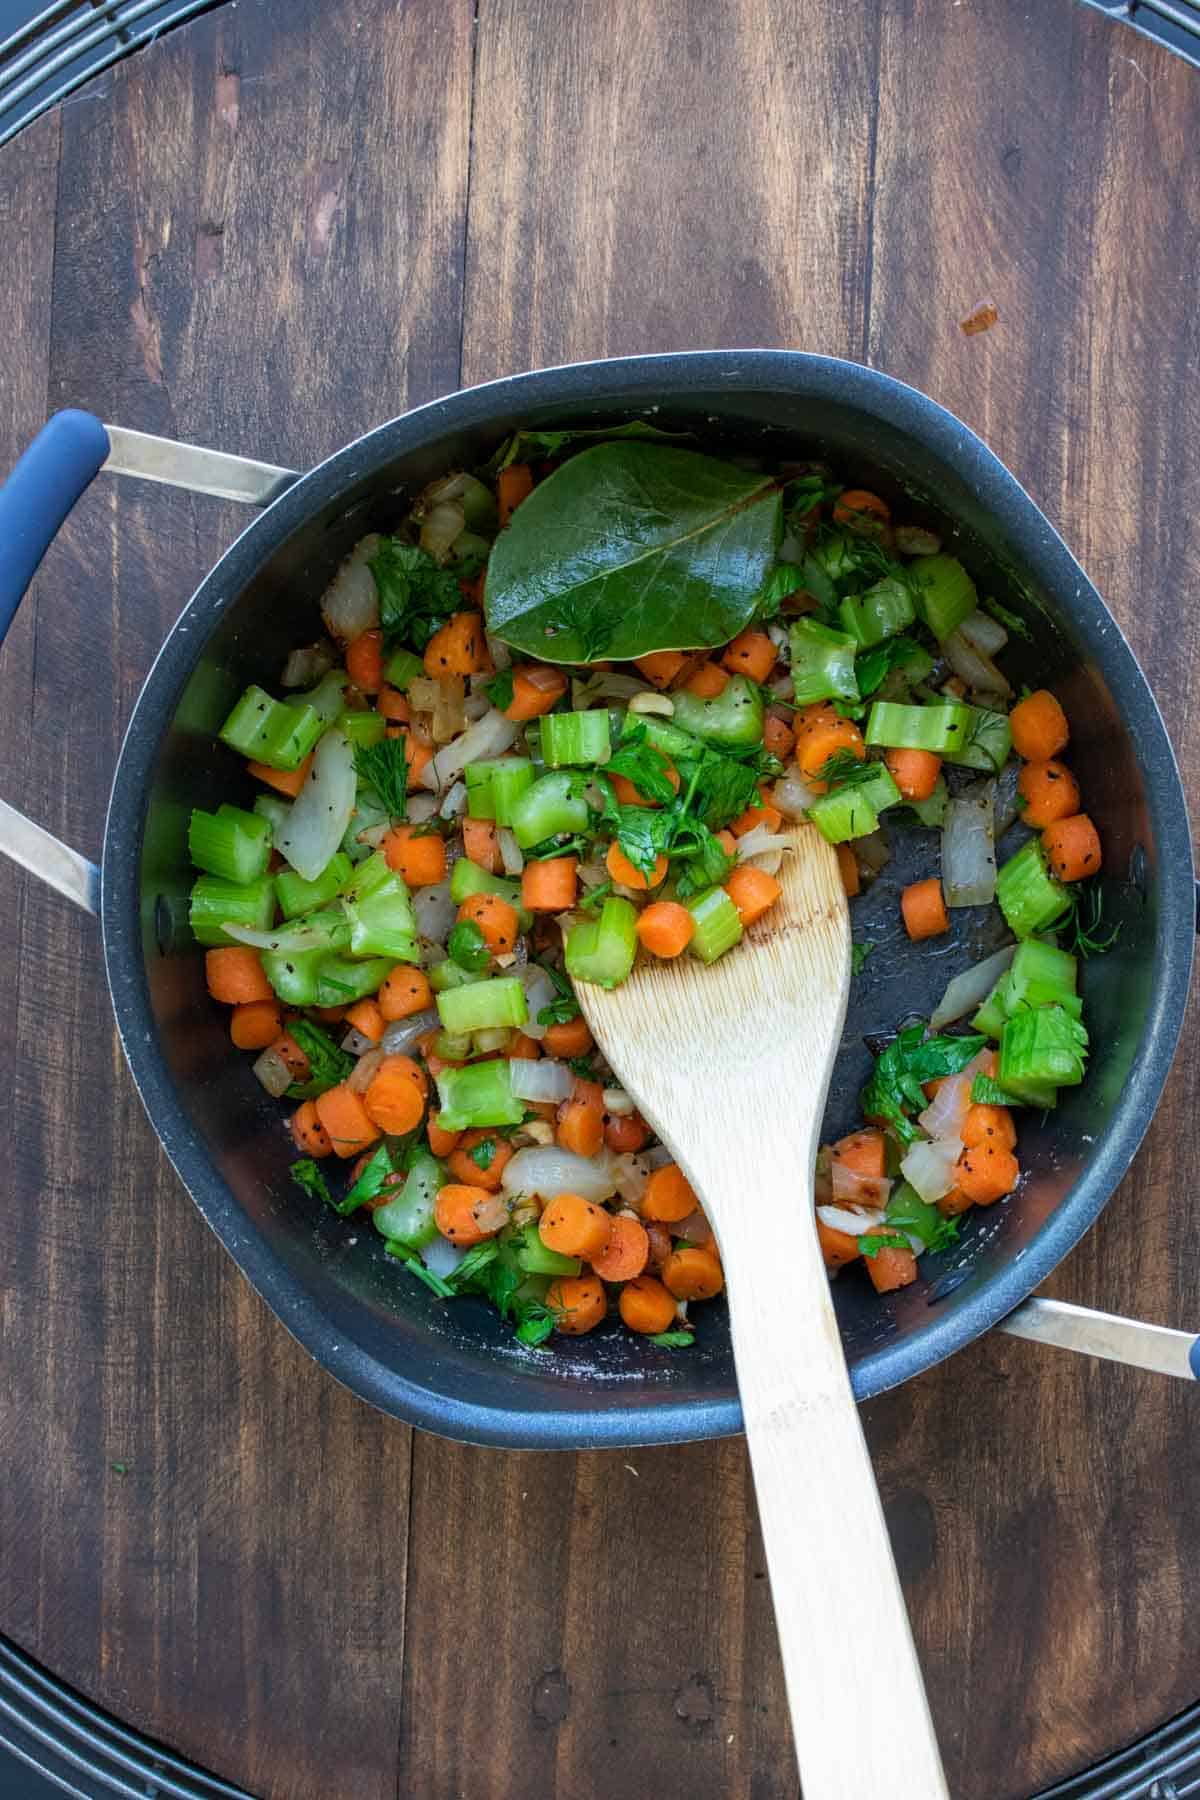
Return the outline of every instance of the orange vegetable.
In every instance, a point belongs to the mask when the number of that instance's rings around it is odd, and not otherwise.
[[[526,862],[522,874],[522,904],[530,912],[560,913],[569,909],[575,904],[578,884],[577,878],[578,858],[573,855]]]
[[[603,1145],[604,1122],[603,1091],[599,1083],[576,1078],[571,1096],[558,1107],[556,1140],[561,1147],[584,1157],[597,1155]]]
[[[1080,789],[1070,769],[1059,760],[1050,759],[1042,762],[1027,762],[1022,766],[1018,779],[1018,792],[1026,803],[1020,817],[1032,828],[1040,831],[1060,820],[1078,814],[1080,806]]]
[[[1081,813],[1057,821],[1041,833],[1051,872],[1061,881],[1072,882],[1097,874],[1101,866],[1102,856],[1099,836],[1088,814]]]
[[[910,1248],[885,1247],[880,1249],[871,1257],[865,1259],[867,1271],[878,1294],[893,1291],[916,1281],[918,1272],[917,1259]]]
[[[595,1276],[559,1278],[552,1282],[546,1293],[545,1304],[554,1315],[556,1330],[565,1335],[583,1335],[602,1322],[607,1312],[607,1301],[602,1283]]]
[[[876,535],[891,522],[890,509],[880,497],[869,491],[856,489],[846,489],[834,503],[832,518],[835,523],[861,535]]]
[[[723,666],[733,674],[743,674],[759,684],[766,682],[776,662],[778,653],[775,645],[767,633],[748,627],[728,644],[722,656]]]
[[[295,798],[300,792],[312,766],[313,757],[311,753],[296,770],[288,771],[277,770],[252,760],[247,761],[246,767],[249,774],[287,797]]]
[[[348,1023],[373,1043],[378,1043],[385,1028],[385,1020],[377,999],[365,998],[348,1007],[346,1017]]]
[[[407,1055],[393,1054],[384,1057],[362,1097],[369,1119],[388,1135],[402,1136],[418,1127],[424,1114],[428,1088],[427,1078],[418,1064]]]
[[[795,745],[795,733],[790,725],[769,712],[764,721],[764,750],[786,762],[790,756]]]
[[[627,1283],[620,1292],[618,1303],[621,1319],[630,1330],[645,1335],[656,1335],[669,1329],[676,1319],[676,1301],[662,1283],[651,1276],[640,1275]]]
[[[796,760],[802,774],[812,780],[832,757],[840,751],[848,752],[860,761],[866,759],[866,747],[860,730],[854,722],[835,715],[809,724],[797,736]]]
[[[327,1133],[318,1116],[315,1104],[312,1100],[303,1103],[291,1117],[290,1129],[297,1148],[311,1158],[323,1158],[332,1154],[333,1146]]]
[[[945,1217],[954,1217],[968,1210],[973,1203],[957,1186],[937,1201],[939,1212]]]
[[[1015,704],[1009,716],[1013,747],[1027,761],[1043,762],[1056,757],[1069,741],[1069,725],[1061,705],[1052,693],[1043,688]]]
[[[503,1169],[514,1154],[511,1144],[492,1129],[478,1128],[464,1132],[457,1145],[448,1156],[448,1167],[458,1183],[494,1192],[500,1191]],[[482,1153],[487,1166],[483,1167],[471,1152],[480,1150],[480,1146],[491,1146]]]
[[[457,916],[460,921],[468,920],[476,924],[488,948],[497,955],[513,951],[518,935],[518,915],[514,907],[500,895],[492,893],[477,893],[468,896],[459,907]]]
[[[237,945],[208,949],[205,956],[206,980],[209,993],[217,1001],[228,1004],[244,1004],[275,999],[274,991],[262,967],[258,949]]]
[[[604,1128],[604,1140],[606,1147],[615,1154],[635,1154],[643,1148],[649,1137],[649,1129],[640,1116],[635,1114],[611,1114],[606,1117]]]
[[[1019,1178],[1019,1165],[1013,1152],[987,1140],[964,1150],[956,1166],[957,1186],[967,1199],[979,1205],[989,1205],[1011,1191]]]
[[[500,874],[503,865],[498,840],[498,829],[492,821],[463,818],[462,823],[464,850],[467,858],[489,873]]]
[[[440,1159],[447,1158],[456,1147],[462,1137],[463,1133],[443,1130],[438,1121],[438,1115],[432,1113],[428,1119],[426,1128],[431,1154]]]
[[[783,822],[783,814],[771,803],[764,800],[761,804],[748,806],[741,816],[732,821],[729,827],[735,837],[742,837],[761,826],[772,832],[778,831]]]
[[[612,1236],[613,1218],[600,1204],[571,1193],[563,1193],[549,1201],[539,1220],[539,1236],[546,1247],[568,1257],[578,1257],[590,1260],[603,1254]]]
[[[344,1082],[317,1097],[314,1103],[318,1118],[328,1136],[335,1155],[345,1159],[355,1157],[379,1138],[381,1130],[367,1112],[362,1098]]]
[[[619,774],[608,776],[612,784],[615,796],[619,803],[627,805],[638,805],[656,809],[661,803],[643,794],[629,778]],[[674,790],[678,792],[681,779],[678,772],[660,752],[654,751],[663,763],[663,771]]]
[[[968,1109],[961,1130],[962,1143],[968,1149],[991,1143],[1003,1149],[1013,1150],[1018,1139],[1011,1111],[1007,1107],[973,1103]]]
[[[281,1026],[281,1015],[278,1001],[259,1000],[234,1006],[230,1021],[230,1034],[233,1044],[240,1049],[262,1050],[270,1046],[279,1037]]]
[[[660,690],[667,688],[690,658],[686,653],[675,650],[662,650],[653,652],[635,660],[634,665],[652,686]]]
[[[849,843],[840,843],[835,847],[839,871],[844,889],[848,897],[854,897],[860,892],[861,884],[856,857]]]
[[[537,1041],[519,1031],[515,1031],[505,1053],[509,1060],[535,1060],[540,1057],[541,1049]]]
[[[461,1249],[466,1249],[496,1234],[502,1223],[490,1223],[495,1210],[493,1197],[475,1185],[448,1184],[439,1190],[435,1200],[434,1219],[440,1234]],[[486,1221],[483,1225],[480,1221],[481,1210]]]
[[[483,624],[479,612],[467,611],[454,614],[431,638],[424,654],[423,663],[425,673],[431,677],[466,676],[482,672],[488,664]]]
[[[693,1189],[680,1168],[673,1163],[650,1171],[639,1209],[643,1218],[669,1224],[678,1223],[695,1211],[699,1203]]]
[[[818,1217],[816,1224],[818,1238],[826,1268],[831,1270],[844,1266],[858,1259],[860,1252],[857,1237],[825,1225]]]
[[[606,857],[606,867],[609,875],[613,881],[637,891],[647,891],[651,888],[659,886],[666,876],[669,867],[667,856],[661,853],[656,855],[653,871],[649,878],[633,864],[621,849],[615,840],[609,847]]]
[[[906,932],[913,942],[941,935],[949,930],[949,920],[939,880],[931,877],[912,884],[901,892],[901,909]]]
[[[446,848],[444,839],[435,832],[419,832],[419,828],[407,823],[392,828],[382,840],[381,848],[390,869],[399,874],[410,888],[436,885],[446,877]]]
[[[721,1265],[715,1252],[707,1248],[688,1247],[675,1249],[665,1263],[662,1273],[664,1285],[678,1299],[698,1301],[711,1298],[721,1291],[724,1281]]]
[[[390,1022],[408,1017],[431,1008],[433,1004],[433,995],[427,978],[420,969],[401,964],[396,966],[385,979],[378,991],[378,1001],[383,1020]]]
[[[504,711],[504,716],[515,722],[528,721],[548,713],[567,689],[567,677],[562,670],[541,664],[519,665],[513,669],[513,698]]]
[[[364,631],[347,646],[345,657],[346,670],[351,682],[363,693],[373,695],[378,693],[383,686],[383,634],[379,628]]]
[[[733,870],[723,885],[737,908],[743,927],[748,927],[761,918],[778,899],[782,891],[781,884],[776,877],[749,864],[742,864]]]
[[[497,483],[497,503],[500,526],[507,525],[515,509],[533,491],[533,469],[525,463],[511,463],[499,472]]]
[[[295,1081],[304,1083],[310,1076],[310,1067],[308,1057],[288,1031],[284,1030],[274,1041],[270,1047],[284,1063]]]
[[[581,1015],[569,1021],[553,1024],[547,1028],[541,1041],[545,1053],[557,1059],[568,1060],[586,1055],[592,1047],[594,1040],[585,1019]]]
[[[715,698],[721,694],[729,681],[729,675],[718,663],[707,661],[702,663],[688,678],[683,685],[685,691],[702,698]]]
[[[409,788],[416,788],[420,783],[420,778],[433,757],[433,746],[409,731],[405,731],[389,726],[386,735],[391,736],[395,733],[404,739],[405,758],[409,769]]]
[[[643,947],[652,954],[661,958],[672,958],[679,955],[691,941],[695,930],[694,919],[685,906],[673,901],[659,901],[650,904],[639,914],[636,925],[637,936]]]
[[[845,1168],[864,1177],[883,1179],[886,1175],[886,1144],[883,1132],[876,1129],[863,1129],[849,1135],[833,1145],[831,1157]]]
[[[888,748],[883,759],[903,798],[912,801],[923,801],[933,794],[942,765],[942,758],[933,752],[917,749]]]
[[[377,710],[387,720],[393,722],[406,723],[410,720],[411,714],[409,703],[405,695],[397,689],[385,685],[381,690],[377,704]]]
[[[723,829],[717,834],[717,841],[728,856],[736,855],[736,840],[730,830]]]
[[[648,1261],[649,1243],[645,1227],[636,1219],[622,1215],[611,1217],[611,1232],[609,1240],[603,1251],[591,1258],[593,1272],[602,1280],[608,1282],[622,1282],[634,1279],[642,1274]]]

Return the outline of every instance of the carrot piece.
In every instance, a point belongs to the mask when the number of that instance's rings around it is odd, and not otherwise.
[[[777,647],[767,633],[749,628],[738,635],[726,647],[721,660],[725,669],[734,674],[744,674],[757,683],[765,683],[778,657]]]
[[[383,631],[374,627],[362,633],[347,646],[345,657],[346,671],[352,683],[364,694],[377,694],[383,686]]]
[[[518,915],[514,907],[500,895],[489,893],[476,893],[468,896],[459,907],[457,916],[460,921],[468,920],[476,924],[488,948],[495,954],[505,954],[514,948],[518,934]]]
[[[546,1247],[565,1256],[591,1259],[604,1253],[612,1235],[613,1217],[600,1205],[571,1192],[555,1196],[548,1204],[539,1219],[539,1236]]]
[[[410,888],[435,885],[444,879],[446,872],[446,848],[444,839],[434,831],[417,834],[417,828],[406,823],[392,828],[382,840],[381,848],[390,869],[399,874]]]
[[[738,911],[743,927],[749,927],[765,914],[781,895],[782,886],[776,877],[749,864],[743,864],[733,870],[723,885]]]
[[[270,1046],[279,1037],[281,1026],[281,1012],[277,1001],[258,1000],[234,1006],[230,1021],[230,1034],[233,1044],[240,1049],[262,1050]]]
[[[716,662],[706,661],[701,664],[683,685],[685,691],[702,698],[715,698],[722,693],[730,678],[727,672]]]
[[[410,721],[411,711],[409,703],[405,695],[396,689],[384,684],[381,690],[377,703],[377,709],[384,718],[391,722],[406,723]]]
[[[696,1210],[699,1203],[693,1189],[680,1168],[674,1164],[667,1164],[650,1172],[642,1197],[639,1210],[643,1218],[669,1224],[680,1222]]]
[[[460,1248],[468,1248],[495,1234],[502,1227],[499,1223],[488,1229],[480,1221],[478,1210],[484,1206],[490,1209],[494,1206],[493,1197],[478,1187],[459,1184],[447,1184],[438,1191],[435,1201],[434,1214],[435,1222],[441,1235]]]
[[[968,1199],[978,1205],[989,1205],[1011,1191],[1019,1178],[1019,1165],[1013,1152],[989,1141],[963,1150],[955,1169],[957,1186]]]
[[[662,853],[656,854],[653,871],[649,877],[634,865],[621,849],[615,840],[609,847],[606,856],[606,867],[609,875],[613,881],[637,891],[647,891],[651,888],[659,886],[665,878],[668,870],[668,858]]]
[[[850,1134],[833,1145],[831,1154],[833,1159],[849,1170],[866,1177],[882,1179],[886,1176],[886,1144],[883,1132],[876,1129],[864,1129]]]
[[[1062,819],[1078,813],[1080,809],[1080,790],[1073,774],[1065,764],[1055,759],[1027,763],[1022,766],[1018,779],[1018,793],[1025,802],[1021,817],[1033,829],[1040,831]]]
[[[566,691],[567,677],[563,670],[540,664],[529,664],[516,666],[512,671],[513,685],[513,696],[503,715],[514,723],[528,721],[548,713]]]
[[[566,856],[526,862],[522,874],[522,904],[528,911],[554,913],[566,911],[574,905],[577,894],[578,857]]]
[[[385,979],[378,991],[378,1001],[383,1020],[390,1022],[409,1017],[433,1007],[433,995],[427,978],[420,969],[401,964],[395,967]]]
[[[293,798],[298,796],[311,769],[314,756],[311,752],[297,769],[290,771],[277,770],[249,759],[246,764],[247,773],[284,795]]]
[[[596,1156],[603,1145],[604,1121],[603,1091],[599,1083],[576,1078],[571,1096],[558,1107],[556,1141],[563,1148],[585,1157]]]
[[[649,1128],[639,1115],[635,1113],[626,1115],[611,1114],[607,1116],[604,1127],[604,1141],[607,1148],[615,1154],[635,1154],[644,1147],[650,1135]]]
[[[866,747],[860,730],[852,720],[842,718],[836,714],[829,718],[813,722],[797,735],[796,761],[802,773],[810,779],[816,777],[830,758],[840,751],[848,752],[860,761],[866,759]]]
[[[205,957],[206,979],[209,994],[217,1001],[228,1004],[244,1004],[275,999],[274,991],[262,967],[258,950],[247,946],[238,945],[208,949]]]
[[[446,1158],[457,1146],[463,1134],[459,1132],[446,1131],[438,1124],[438,1114],[431,1114],[428,1120],[426,1129],[431,1153],[438,1158]]]
[[[790,724],[769,712],[764,721],[764,750],[786,762],[790,756],[795,745],[795,734]]]
[[[676,1299],[701,1300],[712,1298],[722,1290],[724,1280],[721,1264],[715,1252],[707,1248],[690,1247],[675,1249],[665,1263],[662,1273],[663,1283]]]
[[[835,848],[839,871],[844,889],[848,897],[854,897],[860,892],[861,884],[857,860],[849,843],[839,843]]]
[[[891,522],[890,508],[880,497],[867,490],[847,489],[836,499],[832,515],[834,523],[862,535],[876,535]]]
[[[736,855],[736,840],[730,830],[723,829],[717,834],[717,841],[728,856]]]
[[[908,1285],[917,1279],[918,1272],[917,1259],[910,1248],[885,1247],[878,1250],[873,1257],[865,1259],[868,1273],[877,1293],[886,1293]]]
[[[405,1054],[387,1055],[378,1067],[363,1096],[364,1107],[371,1121],[389,1135],[402,1136],[419,1125],[424,1114],[428,1088],[427,1078],[418,1064]]]
[[[741,837],[761,826],[772,832],[778,831],[783,822],[783,816],[779,809],[769,802],[765,801],[761,804],[748,806],[741,816],[732,821],[729,827],[735,837]]]
[[[497,483],[497,504],[500,526],[507,525],[515,509],[533,490],[533,473],[530,465],[523,463],[511,463],[499,472]]]
[[[292,1116],[289,1123],[292,1135],[298,1149],[313,1158],[322,1158],[332,1154],[333,1148],[330,1138],[319,1118],[314,1101],[309,1100],[303,1103]]]
[[[486,871],[493,874],[500,873],[502,866],[497,827],[490,821],[463,818],[462,823],[464,850],[467,858]]]
[[[1088,814],[1080,813],[1071,817],[1060,819],[1043,831],[1042,840],[1052,873],[1062,881],[1072,882],[1097,874],[1102,862],[1101,844],[1095,827]]]
[[[679,955],[692,939],[695,929],[694,919],[685,906],[673,901],[658,901],[647,906],[638,916],[636,930],[639,941],[646,950],[659,958],[671,958]]]
[[[417,787],[424,771],[433,758],[434,752],[432,746],[416,736],[413,732],[396,727],[388,726],[386,736],[400,736],[404,741],[405,758],[409,769],[409,784],[411,789]]]
[[[918,749],[889,748],[885,753],[884,760],[904,800],[923,801],[933,794],[942,765],[942,758],[935,753]]]
[[[973,1203],[957,1186],[951,1190],[937,1202],[939,1212],[945,1217],[954,1217],[970,1209]]]
[[[579,1016],[571,1020],[551,1025],[547,1028],[541,1041],[544,1051],[552,1057],[567,1060],[585,1055],[592,1049],[594,1040],[585,1019]]]
[[[320,1122],[328,1136],[335,1154],[344,1159],[356,1156],[379,1138],[381,1129],[368,1114],[362,1098],[344,1082],[319,1095],[314,1102]]]
[[[675,650],[662,650],[649,653],[635,660],[634,665],[649,683],[657,689],[662,690],[669,686],[687,662],[691,660],[688,654]]]
[[[567,1277],[554,1280],[546,1292],[545,1305],[554,1314],[556,1331],[566,1335],[583,1335],[596,1327],[607,1315],[607,1299],[601,1282],[595,1277]]]
[[[307,1055],[288,1031],[284,1030],[269,1047],[285,1064],[295,1081],[302,1082],[308,1080],[310,1073],[310,1065]]]
[[[962,1143],[968,1149],[987,1144],[992,1144],[1011,1151],[1016,1147],[1017,1135],[1011,1111],[1007,1107],[973,1103],[967,1110],[961,1130]]]
[[[448,1156],[448,1168],[458,1183],[495,1192],[500,1190],[502,1171],[514,1153],[511,1144],[493,1129],[477,1128],[464,1132],[457,1145]],[[478,1152],[480,1159],[472,1152]]]
[[[628,777],[617,774],[608,777],[613,786],[615,796],[620,804],[645,806],[651,809],[657,809],[661,803],[644,794]],[[675,791],[679,791],[681,779],[678,772],[660,752],[654,751],[663,763],[663,771]]]
[[[505,1053],[509,1060],[537,1060],[541,1054],[541,1048],[537,1041],[519,1031],[515,1031]]]
[[[378,1043],[383,1034],[385,1022],[378,1000],[366,998],[348,1007],[346,1017],[348,1023],[373,1043]]]
[[[1055,758],[1069,741],[1069,725],[1059,701],[1048,690],[1042,689],[1031,694],[1014,706],[1009,716],[1013,747],[1025,760],[1040,762]]]
[[[940,935],[949,930],[949,921],[939,878],[928,878],[912,884],[902,890],[900,900],[903,919],[908,936],[914,942]]]
[[[466,676],[482,672],[488,663],[483,624],[479,612],[467,611],[454,614],[431,638],[424,654],[423,663],[425,673],[431,677]]]
[[[818,1239],[826,1268],[832,1270],[844,1266],[857,1259],[861,1253],[855,1236],[827,1226],[818,1217],[816,1224]]]
[[[645,1269],[649,1255],[649,1240],[644,1226],[635,1218],[619,1215],[611,1218],[611,1235],[605,1249],[590,1259],[593,1271],[601,1280],[608,1282],[623,1282],[637,1278]]]
[[[629,1329],[642,1335],[656,1335],[667,1330],[676,1319],[676,1301],[661,1282],[649,1275],[640,1275],[627,1283],[621,1290],[618,1302],[621,1318]]]

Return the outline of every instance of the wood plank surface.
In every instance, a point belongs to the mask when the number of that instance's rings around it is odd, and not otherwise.
[[[1190,785],[1200,773],[1195,687],[1197,413],[1195,71],[1069,0],[1048,0],[1040,27],[1023,0],[871,0],[801,9],[712,0],[483,0],[457,3],[238,0],[119,67],[0,153],[0,217],[19,250],[0,271],[17,356],[0,366],[0,467],[6,468],[48,404],[84,403],[121,422],[301,465],[411,403],[511,370],[602,354],[760,342],[866,358],[929,391],[981,431],[1063,530],[1109,598],[1153,678]],[[115,1047],[94,926],[0,866],[5,1085],[15,1151],[1,1179],[0,1630],[115,1712],[271,1800],[792,1797],[797,1783],[742,1443],[579,1456],[509,1455],[451,1445],[387,1423],[322,1377],[246,1289],[160,1157]],[[994,1339],[865,1409],[955,1796],[1015,1800],[1124,1743],[1197,1697],[1196,1396],[1178,1385]],[[164,629],[240,521],[229,507],[102,481],[58,540],[0,660],[2,792],[94,855],[119,733]],[[1197,1189],[1195,1016],[1157,1121],[1121,1193],[1054,1282],[1057,1293],[1182,1325],[1200,1320],[1188,1199]],[[968,339],[957,322],[981,298],[997,301],[998,326]],[[851,1679],[887,1679],[854,1654]]]

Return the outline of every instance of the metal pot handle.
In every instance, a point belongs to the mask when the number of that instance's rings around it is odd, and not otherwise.
[[[298,479],[295,471],[104,424],[87,412],[67,408],[52,417],[19,460],[0,490],[0,644],[48,547],[74,505],[101,468],[256,506],[266,506]],[[0,854],[15,861],[92,915],[99,911],[100,872],[92,862],[0,800]]]

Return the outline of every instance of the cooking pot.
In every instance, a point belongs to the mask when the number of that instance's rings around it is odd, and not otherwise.
[[[56,415],[0,491],[0,635],[62,517],[100,467],[243,500],[263,509],[202,583],[164,644],[138,700],[117,762],[99,870],[0,803],[0,847],[100,916],[107,976],[125,1055],[153,1125],[195,1203],[251,1283],[302,1345],[335,1377],[387,1413],[454,1438],[515,1447],[614,1446],[720,1436],[741,1426],[725,1313],[718,1302],[700,1311],[693,1349],[665,1351],[611,1329],[525,1351],[481,1300],[442,1303],[386,1258],[378,1235],[301,1194],[288,1179],[292,1149],[281,1112],[230,1048],[225,1018],[206,998],[203,959],[187,931],[189,809],[220,796],[249,803],[249,778],[214,733],[248,682],[273,687],[288,650],[317,634],[317,600],[344,555],[365,532],[394,526],[413,492],[449,468],[478,465],[518,425],[596,424],[643,416],[767,458],[816,454],[939,530],[982,587],[1027,624],[1005,655],[1015,681],[1054,687],[1073,722],[1072,755],[1104,843],[1106,915],[1121,928],[1116,946],[1081,979],[1093,1051],[1086,1083],[1046,1116],[1022,1115],[1020,1188],[1006,1203],[967,1215],[959,1244],[922,1262],[919,1282],[883,1299],[854,1277],[837,1282],[837,1308],[855,1392],[862,1399],[924,1371],[994,1325],[1181,1374],[1200,1374],[1195,1337],[1027,1298],[1093,1222],[1126,1170],[1157,1106],[1184,1014],[1196,917],[1189,825],[1179,775],[1158,709],[1126,641],[1077,562],[1020,485],[961,422],[910,387],[858,364],[785,351],[676,354],[569,366],[506,379],[454,394],[378,427],[305,474],[107,427],[82,412]],[[855,935],[879,944],[856,981],[826,1116],[829,1136],[851,1128],[870,1059],[866,1041],[932,1009],[950,974],[994,949],[1000,921],[980,908],[957,913],[952,939],[910,947],[898,927],[898,887],[928,869],[932,840],[912,830],[854,913]]]

